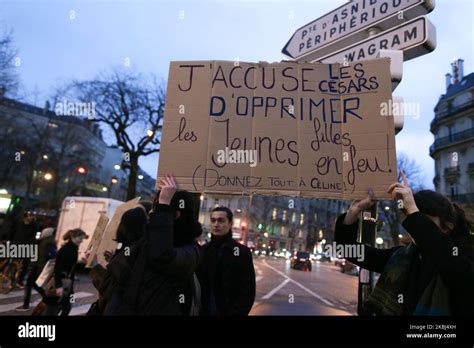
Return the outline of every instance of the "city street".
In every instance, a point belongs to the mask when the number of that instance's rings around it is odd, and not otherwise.
[[[257,292],[254,307],[249,315],[355,315],[357,306],[357,276],[344,274],[332,263],[319,263],[313,262],[313,272],[307,272],[291,269],[288,260],[265,257],[254,257],[257,286]],[[78,275],[79,280],[75,284],[76,300],[70,315],[84,315],[96,298],[96,292],[87,275]],[[34,307],[39,302],[39,295],[33,291],[32,301],[29,311],[23,312],[14,311],[22,304],[23,290],[15,289],[7,294],[0,293],[0,315],[30,315]]]

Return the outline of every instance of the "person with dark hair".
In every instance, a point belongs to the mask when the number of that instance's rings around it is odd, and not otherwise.
[[[233,213],[228,207],[215,207],[211,213],[211,241],[203,246],[203,257],[197,273],[201,286],[202,296],[202,315],[248,315],[254,303],[256,291],[256,282],[252,256],[250,249],[234,240],[232,236]]]
[[[63,239],[66,242],[58,251],[55,264],[53,277],[54,281],[55,295],[52,296],[47,293],[43,300],[47,305],[43,315],[48,316],[61,314],[61,316],[67,316],[71,309],[70,297],[74,292],[75,267],[78,260],[78,249],[83,240],[88,238],[88,235],[81,229],[73,229],[68,231],[64,234]]]
[[[147,215],[141,206],[126,211],[122,216],[117,231],[116,240],[120,247],[115,253],[106,255],[107,266],[105,268],[99,264],[95,265],[91,270],[90,274],[93,284],[99,293],[99,298],[96,304],[97,307],[94,312],[88,313],[91,315],[100,315],[115,312],[120,304],[120,299],[116,293],[118,283],[120,279],[125,273],[130,271],[127,260],[131,253],[132,248],[143,238],[147,219]]]
[[[195,239],[202,234],[202,228],[196,217],[191,193],[183,191],[177,191],[177,184],[173,176],[167,174],[159,183],[160,188],[151,213],[149,222],[146,227],[145,236],[137,249],[133,250],[128,260],[132,266],[128,278],[120,278],[122,306],[113,314],[124,315],[188,315],[197,313],[199,302],[199,285],[194,273],[200,261],[201,248]]]
[[[153,202],[152,202],[148,200],[141,200],[138,202],[139,206],[139,207],[143,208],[148,218],[148,216],[153,207]]]
[[[375,315],[447,315],[470,316],[474,315],[474,244],[474,232],[471,224],[460,207],[441,194],[428,190],[423,190],[413,194],[403,173],[402,172],[403,184],[397,182],[389,186],[388,191],[394,199],[402,201],[403,206],[402,210],[407,216],[402,224],[413,240],[407,246],[399,246],[389,249],[377,249],[363,245],[364,260],[359,262],[357,257],[347,259],[363,268],[380,273],[382,273],[365,306]],[[371,207],[375,202],[373,191],[369,189],[369,194],[365,199],[353,202],[348,211],[337,219],[335,235],[336,243],[347,245],[356,245],[358,217],[361,212]]]

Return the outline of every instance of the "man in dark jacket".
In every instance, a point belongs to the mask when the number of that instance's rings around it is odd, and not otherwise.
[[[12,236],[12,243],[19,245],[34,244],[36,243],[36,239],[37,225],[35,222],[35,218],[32,212],[26,211],[22,219],[17,220],[14,226],[14,232]],[[18,286],[23,287],[23,282],[26,275],[28,271],[30,260],[29,258],[23,258],[22,261],[21,271],[18,277]]]
[[[202,315],[248,315],[253,305],[255,299],[256,285],[255,273],[250,249],[234,240],[232,234],[233,213],[226,207],[218,207],[213,209],[211,215],[212,237],[211,242],[203,246],[203,257],[197,273],[201,286],[202,296]]]
[[[49,227],[42,230],[40,238],[38,244],[38,256],[36,262],[31,262],[30,267],[30,272],[28,276],[25,288],[24,302],[22,306],[15,309],[18,311],[25,311],[29,310],[29,306],[32,290],[33,287],[43,298],[45,295],[43,288],[37,286],[35,282],[41,273],[48,260],[56,258],[57,250],[56,245],[54,237],[54,228]]]

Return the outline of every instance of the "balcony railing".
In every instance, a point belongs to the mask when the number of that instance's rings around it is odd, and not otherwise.
[[[460,168],[459,166],[455,166],[453,167],[449,167],[445,168],[445,177],[455,177],[459,176],[460,172]]]
[[[474,142],[474,128],[473,128],[453,134],[450,136],[443,137],[436,140],[434,144],[430,146],[430,154],[431,156],[438,150],[444,147],[456,144],[466,140],[473,140]]]
[[[449,107],[444,111],[437,113],[436,114],[435,118],[431,123],[430,127],[432,129],[439,123],[449,118],[455,114],[460,112],[468,108],[473,107],[474,107],[474,100],[471,100],[467,102],[457,106],[456,107],[452,106]]]
[[[457,203],[464,204],[469,204],[474,203],[474,193],[470,193],[468,194],[463,194],[451,196],[451,200]]]

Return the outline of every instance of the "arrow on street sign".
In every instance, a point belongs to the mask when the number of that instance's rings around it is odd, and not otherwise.
[[[365,39],[369,36],[366,29],[375,28],[382,32],[414,18],[431,12],[434,8],[434,0],[353,0],[300,28],[295,32],[282,50],[284,54],[298,60],[313,61]]]
[[[436,46],[436,31],[434,25],[425,17],[419,17],[392,29],[371,37],[363,41],[321,58],[317,61],[328,63],[342,62],[347,61],[348,63],[360,60],[372,59],[376,58],[377,54],[380,50],[399,50],[403,51],[403,60],[406,61],[428,53],[434,50]]]

